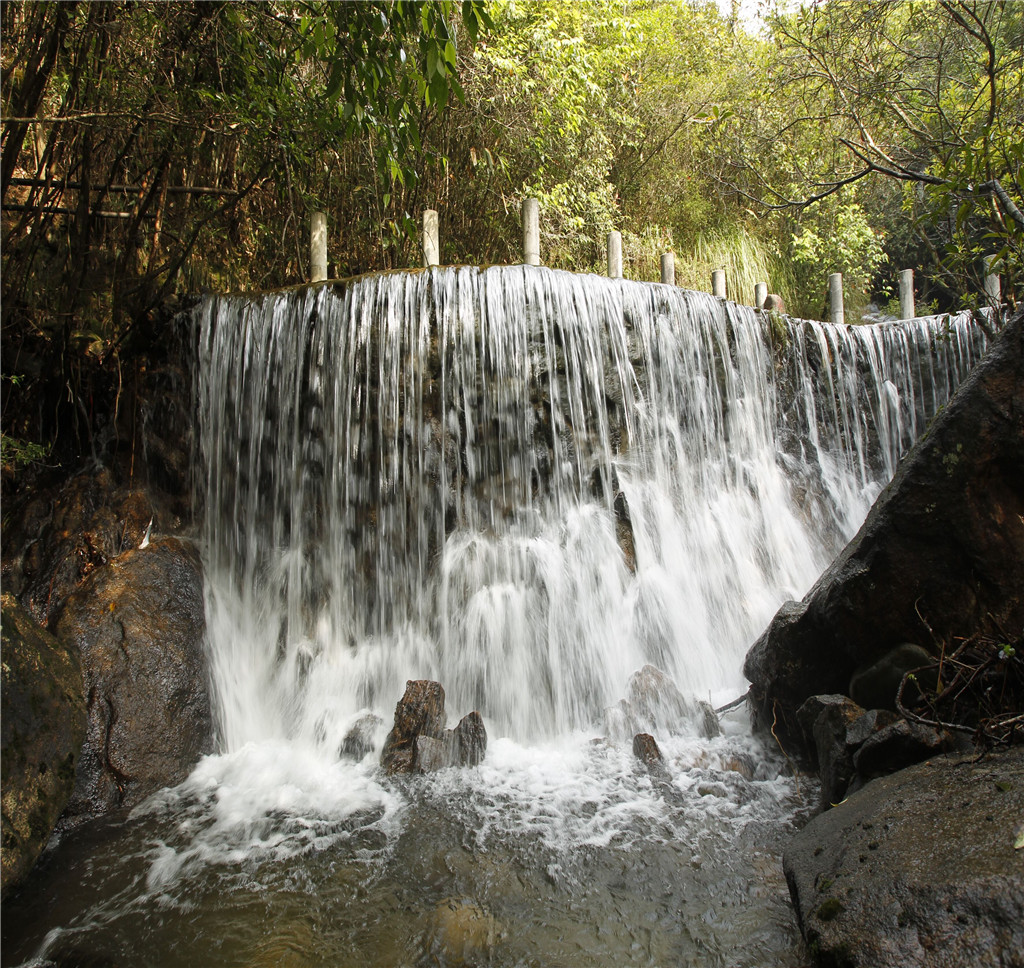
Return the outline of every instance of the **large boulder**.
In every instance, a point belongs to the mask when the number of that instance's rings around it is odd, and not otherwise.
[[[1024,964],[1024,851],[1021,847],[1024,821],[1024,747],[984,757],[941,756],[869,783],[841,804],[815,818],[791,842],[784,855],[784,869],[804,936],[818,964],[848,968],[1021,968]]]
[[[57,636],[80,654],[88,713],[87,737],[78,765],[75,789],[64,819],[70,824],[121,807],[130,807],[158,789],[181,782],[202,755],[212,750],[212,722],[204,644],[205,624],[201,563],[193,544],[169,537],[124,554],[103,567],[97,568],[69,599],[57,623]]]
[[[87,719],[78,656],[37,625],[28,612],[10,595],[2,595],[2,825],[2,846],[0,860],[4,895],[25,876],[45,846],[73,790],[76,763],[84,738]]]
[[[850,694],[851,678],[901,646],[914,643],[930,649],[979,633],[1001,634],[1024,626],[1024,314],[1017,314],[900,465],[893,480],[876,501],[861,529],[800,603],[786,602],[747,655],[744,671],[752,683],[750,698],[756,721],[798,749],[804,746],[795,713],[811,695],[826,693]]]

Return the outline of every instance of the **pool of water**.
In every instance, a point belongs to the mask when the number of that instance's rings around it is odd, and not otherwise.
[[[363,762],[328,761],[285,744],[264,744],[205,759],[183,785],[152,797],[127,815],[80,828],[54,847],[3,910],[4,965],[65,966],[282,966],[298,968],[357,966],[682,966],[801,966],[806,960],[779,860],[787,836],[806,816],[815,795],[805,779],[788,776],[783,759],[749,735],[741,710],[724,718],[724,735],[712,740],[673,736],[662,741],[665,768],[649,771],[623,746],[579,734],[542,747],[496,740],[480,767],[406,778],[385,778],[370,753]]]

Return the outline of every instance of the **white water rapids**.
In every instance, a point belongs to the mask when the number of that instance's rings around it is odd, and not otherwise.
[[[743,693],[742,657],[785,599],[802,597],[834,553],[853,535],[900,458],[984,350],[984,337],[968,316],[849,327],[785,319],[681,289],[521,266],[394,273],[262,296],[208,296],[196,313],[201,508],[208,637],[219,746],[181,786],[155,794],[122,822],[64,844],[22,906],[5,913],[5,962],[57,966],[458,966],[795,968],[806,963],[780,871],[781,844],[808,799],[777,753],[751,737],[743,709],[722,718],[723,735],[707,740],[689,720],[658,731],[665,769],[648,772],[630,752],[629,678],[647,663],[663,669],[686,696],[719,705]],[[483,764],[405,779],[386,779],[377,766],[382,742],[408,678],[441,681],[451,721],[477,708],[490,736]],[[373,746],[352,747],[353,728]]]

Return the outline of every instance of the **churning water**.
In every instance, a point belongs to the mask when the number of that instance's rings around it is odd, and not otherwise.
[[[776,317],[681,289],[522,267],[393,273],[259,297],[208,297],[197,315],[208,634],[221,752],[203,761],[185,784],[147,800],[116,833],[68,850],[59,878],[83,883],[50,908],[18,956],[69,966],[84,951],[103,965],[793,965],[802,963],[778,865],[780,845],[807,793],[749,733],[742,711],[724,717],[721,737],[701,739],[697,716],[656,723],[666,768],[647,772],[630,754],[631,733],[651,726],[630,702],[632,675],[648,663],[666,672],[686,697],[718,705],[743,693],[742,656],[785,598],[799,598],[860,523],[901,456],[980,354],[984,339],[967,317],[846,328]],[[387,781],[375,762],[407,678],[441,681],[452,716],[480,710],[491,740],[482,766]]]

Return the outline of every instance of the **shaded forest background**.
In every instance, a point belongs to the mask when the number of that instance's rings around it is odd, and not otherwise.
[[[823,317],[828,272],[844,272],[850,320],[872,301],[884,308],[894,297],[898,269],[917,269],[919,313],[978,304],[984,255],[996,256],[1006,301],[1017,301],[1021,280],[1024,141],[1024,4],[994,0],[892,0],[764,4],[756,29],[699,0],[527,0],[287,2],[5,2],[2,6],[2,186],[3,462],[5,481],[25,462],[77,460],[91,445],[95,386],[118,387],[177,299],[197,291],[272,289],[309,279],[308,224],[313,210],[328,213],[329,275],[337,277],[420,264],[419,220],[424,207],[440,211],[442,264],[520,262],[519,204],[528,195],[541,199],[542,261],[557,268],[602,272],[606,232],[622,231],[626,277],[657,280],[660,253],[675,250],[677,283],[707,290],[712,269],[727,269],[731,299],[751,303],[754,280],[767,279],[795,315]]]

